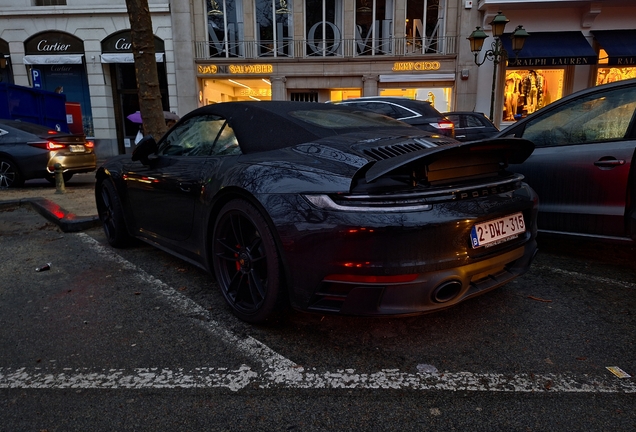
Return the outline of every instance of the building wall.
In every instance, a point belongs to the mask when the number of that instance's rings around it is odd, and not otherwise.
[[[478,16],[463,16],[472,25],[461,25],[466,38],[478,24],[489,34],[490,28],[489,23],[498,11],[502,11],[510,21],[506,28],[506,32],[511,32],[518,25],[522,25],[530,34],[530,39],[533,32],[555,32],[554,45],[559,46],[559,32],[570,31],[580,31],[590,44],[594,46],[592,30],[634,29],[636,21],[636,2],[629,0],[607,0],[602,2],[585,0],[573,0],[565,2],[556,0],[534,0],[528,1],[506,0],[473,0],[473,10],[478,11]],[[462,60],[469,57],[468,42],[463,37],[459,53],[458,68],[465,66],[470,69],[470,82],[463,101],[457,104],[459,110],[465,108],[488,113],[490,106],[490,95],[492,87],[493,65],[488,61],[478,68]],[[564,95],[592,86],[595,82],[597,67],[593,66],[569,66],[565,73]],[[499,71],[496,86],[495,123],[505,125],[501,118],[505,65]],[[483,58],[483,53],[491,44],[493,38],[488,38],[485,43],[479,59]],[[458,93],[463,93],[458,87]]]
[[[108,65],[100,63],[101,41],[109,35],[120,30],[131,29],[125,0],[117,0],[106,5],[96,0],[82,0],[82,5],[37,7],[31,5],[31,0],[12,1],[4,0],[0,2],[0,37],[9,43],[14,81],[16,85],[33,86],[24,60],[25,50],[24,42],[37,33],[56,30],[68,33],[82,40],[84,44],[84,60],[89,86],[97,157],[106,157],[117,153],[117,142],[110,72]],[[176,111],[179,104],[174,56],[172,29],[172,21],[169,4],[164,1],[149,0],[155,35],[164,40],[166,49],[165,57],[171,109]],[[187,70],[192,76],[192,66]],[[185,45],[189,48],[193,45],[189,42]]]

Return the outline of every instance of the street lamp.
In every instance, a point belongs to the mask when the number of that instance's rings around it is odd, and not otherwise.
[[[489,36],[478,26],[467,39],[469,40],[471,49],[474,55],[475,64],[479,67],[488,59],[493,62],[493,75],[491,99],[490,110],[490,119],[494,121],[493,117],[497,69],[500,62],[507,60],[508,55],[500,39],[504,32],[505,26],[509,21],[500,10],[490,23],[492,30],[493,41],[490,49],[486,51],[482,61],[478,60],[479,53],[482,49],[485,39]],[[520,24],[511,35],[512,43],[512,48],[515,53],[515,58],[523,47],[525,40],[529,34]]]

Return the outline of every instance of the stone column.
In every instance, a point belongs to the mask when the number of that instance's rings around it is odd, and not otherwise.
[[[286,85],[285,86],[286,80],[286,76],[271,76],[270,79],[272,86],[272,96],[271,100],[277,100],[281,101],[288,100],[287,96]]]
[[[362,77],[363,85],[363,89],[362,96],[378,96],[378,79],[379,79],[378,75],[365,75]]]

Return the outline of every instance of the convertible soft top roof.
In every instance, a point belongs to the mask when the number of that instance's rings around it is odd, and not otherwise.
[[[243,152],[250,153],[284,148],[330,136],[361,130],[368,130],[368,128],[344,127],[333,128],[321,126],[315,123],[304,121],[297,116],[292,116],[290,112],[312,111],[352,112],[356,109],[328,104],[305,102],[279,101],[247,101],[245,102],[227,102],[209,105],[199,108],[184,116],[183,121],[195,115],[208,114],[217,115],[227,119],[239,141]],[[409,128],[407,126],[386,118],[386,123],[381,126]],[[378,119],[374,114],[358,111],[363,116],[373,116]]]

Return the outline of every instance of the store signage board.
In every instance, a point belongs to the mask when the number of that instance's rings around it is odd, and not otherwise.
[[[197,70],[198,74],[204,75],[227,74],[254,75],[265,74],[269,74],[273,73],[273,64],[256,64],[234,65],[198,65]]]

